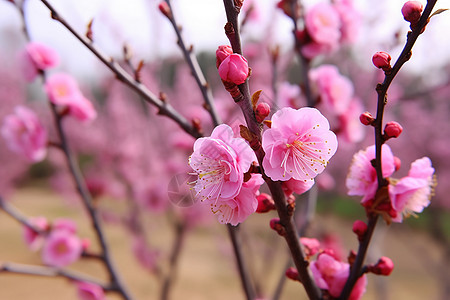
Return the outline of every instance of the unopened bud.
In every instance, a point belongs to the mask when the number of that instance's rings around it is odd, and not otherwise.
[[[369,112],[365,112],[361,114],[359,118],[361,123],[364,125],[369,126],[367,125],[372,125],[374,120],[375,120],[371,113]]]
[[[279,235],[284,236],[286,232],[284,226],[281,224],[280,219],[276,218],[270,220],[270,227],[278,233]]]
[[[395,171],[398,171],[399,170],[401,166],[401,162],[400,158],[396,157],[394,157],[394,161]]]
[[[265,103],[259,103],[256,108],[255,110],[255,114],[256,120],[258,123],[262,123],[266,117],[270,114],[270,108],[269,104]]]
[[[354,250],[350,250],[349,254],[347,258],[349,264],[352,265],[353,265],[354,261],[356,260],[357,254]]]
[[[226,57],[221,63],[218,69],[219,74],[222,80],[226,82],[231,82],[237,85],[243,84],[249,75],[249,69],[247,60],[243,56],[239,54],[234,53]]]
[[[172,12],[170,7],[166,1],[161,1],[158,6],[158,7],[162,14],[166,16],[167,18],[171,19],[172,17]]]
[[[305,255],[308,256],[312,256],[319,252],[320,248],[320,243],[317,239],[313,238],[309,238],[303,237],[301,239],[300,237],[300,242],[304,247]]]
[[[256,211],[256,213],[265,213],[276,209],[275,206],[274,202],[271,196],[265,193],[261,193],[261,194],[257,196],[258,204]]]
[[[384,129],[384,136],[386,140],[390,138],[396,138],[401,134],[403,130],[402,126],[398,123],[394,121],[387,123]]]
[[[299,278],[299,274],[297,269],[293,267],[289,267],[286,271],[285,273],[286,277],[292,280],[296,281],[300,281]]]
[[[89,249],[91,245],[91,243],[90,239],[86,238],[84,238],[81,240],[82,248],[85,251]]]
[[[374,273],[374,274],[387,276],[390,275],[393,270],[394,266],[394,265],[391,259],[387,257],[381,257],[374,267],[373,265],[369,265],[368,268],[368,272]]]
[[[277,3],[277,7],[283,10],[284,13],[289,17],[297,19],[300,14],[299,9],[299,5],[295,4],[294,7],[295,7],[293,11],[292,6],[292,1],[290,0],[282,0]]]
[[[216,66],[218,69],[223,60],[233,53],[232,47],[228,45],[220,45],[216,51]]]
[[[386,52],[381,51],[377,52],[373,55],[372,60],[373,64],[378,68],[382,69],[383,71],[387,71],[391,69],[390,60],[391,62],[391,56]]]
[[[364,236],[367,231],[368,227],[366,223],[360,220],[356,220],[353,224],[353,228],[352,229],[354,233],[358,236],[358,240],[361,242]]]
[[[423,4],[418,1],[407,1],[403,6],[401,10],[403,16],[406,21],[410,22],[412,26],[416,24],[417,24],[420,19],[423,9]]]

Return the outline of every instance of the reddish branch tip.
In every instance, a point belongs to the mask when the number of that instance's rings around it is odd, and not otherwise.
[[[418,1],[407,1],[403,6],[401,10],[403,16],[405,20],[411,23],[411,27],[412,27],[417,24],[420,19],[423,9],[423,4]]]
[[[396,171],[398,171],[399,170],[401,166],[401,162],[400,158],[396,157],[394,157],[395,172]]]
[[[383,256],[379,260],[376,264],[377,265],[369,265],[367,269],[369,273],[370,272],[379,275],[387,276],[390,275],[394,268],[394,265],[391,259]]]
[[[372,60],[373,63],[376,67],[381,69],[386,72],[387,71],[391,69],[390,60],[391,62],[391,57],[388,53],[383,51],[378,51],[380,52],[377,52],[373,55]]]
[[[289,267],[286,271],[285,273],[286,277],[292,280],[296,281],[300,281],[299,278],[299,274],[297,269],[293,267]]]
[[[270,227],[278,233],[279,235],[284,236],[286,234],[284,226],[281,223],[279,218],[275,218],[270,220]]]
[[[403,130],[402,126],[398,123],[394,121],[387,123],[384,129],[384,137],[386,140],[391,138],[395,138],[399,137]]]
[[[269,104],[265,103],[259,103],[256,108],[255,110],[255,114],[256,120],[258,123],[262,123],[266,117],[270,114],[270,108]]]
[[[271,196],[265,193],[261,193],[261,194],[257,196],[258,204],[256,211],[258,213],[265,213],[276,209],[275,206],[274,202]]]
[[[162,14],[166,16],[166,17],[170,19],[172,18],[172,14],[171,9],[167,2],[163,1],[161,1],[158,6],[158,7]]]
[[[363,240],[364,236],[367,231],[368,227],[366,223],[360,220],[356,220],[353,224],[353,228],[352,229],[354,233],[358,236],[358,240],[361,241]]]

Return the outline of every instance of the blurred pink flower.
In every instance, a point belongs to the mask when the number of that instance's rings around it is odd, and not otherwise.
[[[431,164],[431,160],[427,156],[417,160],[412,163],[408,176],[404,177],[397,181],[391,179],[391,183],[389,186],[389,191],[393,209],[398,212],[397,217],[392,219],[395,222],[402,222],[403,216],[407,216],[414,215],[414,213],[419,213],[430,204],[430,199],[433,193],[433,189],[436,183],[433,175],[435,171]]]
[[[44,242],[43,236],[31,229],[27,226],[24,226],[23,236],[26,244],[30,250],[35,251],[37,251],[42,245],[43,240]],[[29,219],[29,222],[35,227],[40,230],[45,231],[49,228],[49,223],[45,217],[34,217]]]
[[[247,60],[242,55],[238,54],[230,54],[222,61],[218,69],[219,75],[223,81],[230,82],[235,83],[233,84],[239,85],[245,82],[245,81],[249,75],[249,71],[248,64]]]
[[[77,226],[75,222],[73,220],[65,218],[56,218],[52,223],[52,230],[64,230],[71,234],[76,234],[77,230]]]
[[[353,43],[356,41],[361,24],[362,17],[360,12],[355,8],[352,0],[337,0],[339,1],[334,1],[333,5],[338,13],[340,20],[341,25],[340,28],[341,35],[340,42],[343,43]]]
[[[346,181],[346,185],[348,189],[348,195],[355,195],[364,196],[361,202],[364,203],[374,198],[378,185],[376,171],[372,165],[371,160],[375,159],[375,147],[374,145],[362,150],[361,150],[354,155]],[[382,169],[384,177],[389,177],[395,172],[395,164],[394,157],[390,148],[387,144],[382,145]]]
[[[169,201],[167,194],[167,191],[161,188],[161,183],[155,178],[153,179],[148,179],[140,182],[134,185],[133,189],[135,199],[141,206],[149,211],[156,213],[161,213],[165,212],[168,207]],[[156,183],[151,183],[153,181]]]
[[[324,253],[319,254],[316,261],[310,262],[311,270],[317,286],[321,289],[328,290],[328,291],[332,297],[339,297],[342,291],[346,281],[349,275],[350,265],[346,263],[337,260],[333,257],[324,252]],[[366,275],[364,275],[358,279],[349,297],[350,300],[359,300],[366,291],[367,280]]]
[[[302,244],[305,249],[305,252],[306,256],[312,256],[319,252],[321,246],[319,241],[317,239],[313,238],[301,237],[300,239],[300,243]]]
[[[97,115],[96,111],[91,102],[82,95],[77,83],[73,77],[64,73],[59,73],[53,75],[47,79],[44,88],[51,102],[58,106],[68,107],[69,114],[81,121],[87,121],[95,119]]]
[[[56,66],[59,62],[59,57],[56,51],[49,47],[41,43],[37,42],[29,42],[26,46],[24,51],[20,55],[22,71],[27,81],[33,81],[39,72],[39,71],[48,69]]]
[[[223,124],[216,127],[213,131],[210,137],[199,138],[194,145],[194,151],[189,160],[189,164],[194,171],[198,178],[194,187],[196,194],[195,198],[205,201],[209,204],[214,204],[221,200],[229,200],[235,198],[239,193],[243,183],[244,173],[248,171],[252,162],[257,160],[253,151],[243,138],[233,138],[233,130],[227,125]]]
[[[281,108],[286,107],[291,107],[296,109],[300,107],[299,99],[301,94],[301,91],[299,86],[294,84],[290,84],[289,82],[285,81],[286,82],[282,82],[279,86],[277,98],[278,102],[278,106]]]
[[[77,282],[78,294],[79,299],[84,300],[102,300],[106,299],[105,296],[104,291],[102,287],[96,284],[85,282]]]
[[[15,152],[24,156],[29,160],[33,162],[37,162],[42,160],[45,158],[47,151],[47,134],[36,114],[31,110],[23,106],[16,106],[14,114],[5,116],[1,130],[1,133],[11,151]]]
[[[339,15],[335,8],[331,5],[324,2],[322,2],[317,4],[312,7],[306,12],[305,21],[305,26],[307,30],[310,37],[317,43],[327,45],[333,47],[338,44],[341,36],[340,27],[341,25]]]
[[[80,258],[82,251],[82,243],[80,239],[75,235],[66,230],[55,230],[50,233],[47,237],[44,246],[42,250],[42,259],[45,264],[56,267],[64,267],[76,261]]]
[[[315,108],[302,108],[298,110],[290,108],[283,108],[274,114],[272,118],[272,126],[263,133],[262,142],[262,146],[266,154],[263,161],[263,166],[266,174],[274,180],[286,181],[292,178],[296,180],[311,181],[326,168],[329,159],[333,156],[337,149],[337,140],[335,134],[329,130],[329,124],[327,119]]]
[[[323,65],[310,71],[310,79],[317,90],[321,100],[327,109],[339,115],[342,114],[347,113],[348,108],[353,98],[354,88],[352,82],[347,78],[341,75],[337,67],[333,65]]]
[[[239,193],[235,198],[227,200],[219,201],[215,204],[211,204],[211,209],[214,214],[217,215],[218,219],[221,224],[226,224],[237,225],[242,222],[250,215],[255,212],[258,205],[258,201],[256,197],[258,194],[260,186],[264,183],[264,181],[261,174],[253,174],[250,180],[243,183]]]
[[[152,272],[157,271],[157,264],[160,257],[159,252],[155,250],[149,248],[149,247],[144,239],[140,237],[134,237],[132,245],[132,250],[135,257],[142,267]]]

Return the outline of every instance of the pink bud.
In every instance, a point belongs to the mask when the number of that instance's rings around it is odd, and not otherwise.
[[[364,236],[367,231],[368,227],[366,223],[360,220],[356,220],[353,224],[353,228],[352,229],[354,233],[358,236],[358,240],[362,240]]]
[[[412,25],[417,23],[419,20],[421,16],[421,14],[423,10],[423,4],[418,1],[407,1],[403,6],[401,10],[403,16],[405,20],[411,23]]]
[[[166,1],[161,1],[158,6],[158,7],[162,14],[166,16],[166,17],[170,19],[172,16],[171,8],[170,7]]]
[[[286,277],[290,279],[295,281],[299,281],[299,274],[297,269],[293,267],[289,267],[286,271],[285,273]]]
[[[257,196],[258,204],[256,211],[258,213],[265,213],[275,209],[274,201],[273,200],[271,196],[265,193],[261,193],[261,194]]]
[[[280,219],[276,218],[274,218],[270,220],[270,227],[278,233],[279,235],[284,236],[285,234],[285,230],[284,226],[280,223]]]
[[[401,125],[398,123],[394,121],[387,123],[384,129],[384,134],[386,139],[392,138],[396,138],[401,134],[403,129]]]
[[[265,118],[270,114],[270,106],[266,103],[259,103],[256,108],[255,111],[255,116],[258,123],[262,123]]]
[[[218,69],[223,60],[233,53],[232,47],[228,45],[220,45],[216,51],[216,66]]]
[[[365,112],[361,114],[359,118],[362,124],[367,126],[372,124],[375,119],[374,118],[371,114],[370,112]]]
[[[312,256],[320,251],[320,243],[317,239],[313,238],[309,238],[303,237],[301,239],[300,237],[300,242],[304,247],[305,252],[306,256]]]
[[[391,60],[391,56],[386,52],[381,51],[377,52],[373,55],[372,60],[373,64],[378,68],[382,69],[385,71],[390,70],[391,68],[390,62]]]
[[[226,82],[231,82],[237,85],[243,84],[247,78],[249,74],[248,62],[244,57],[238,54],[231,54],[223,60],[218,69],[219,74],[222,80]]]
[[[394,266],[394,265],[391,259],[387,257],[381,257],[375,266],[368,266],[368,271],[378,275],[382,275],[386,276],[390,275],[393,270]]]

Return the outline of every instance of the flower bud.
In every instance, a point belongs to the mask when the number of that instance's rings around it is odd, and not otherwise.
[[[265,118],[270,114],[270,108],[269,104],[265,103],[259,103],[256,108],[255,110],[255,114],[256,120],[258,123],[262,123]]]
[[[352,229],[354,233],[358,236],[358,240],[361,241],[367,231],[368,227],[366,223],[360,220],[356,220],[353,224],[353,228]]]
[[[218,69],[223,60],[233,53],[232,47],[228,45],[220,45],[216,51],[216,66]]]
[[[271,196],[265,193],[261,193],[261,194],[257,196],[258,204],[256,211],[256,213],[265,213],[275,209],[274,201],[273,200]]]
[[[159,9],[163,15],[170,19],[171,17],[172,19],[172,12],[170,7],[166,1],[161,1],[158,6]]]
[[[278,233],[279,235],[284,236],[286,232],[284,227],[281,223],[279,218],[274,218],[270,220],[270,227]]]
[[[386,140],[390,138],[396,138],[401,134],[403,129],[401,125],[398,123],[394,121],[387,123],[384,129],[384,136]]]
[[[237,85],[243,84],[249,75],[249,69],[247,60],[241,55],[237,54],[231,54],[225,58],[220,65],[218,69],[219,74],[222,80],[226,82],[231,82]]]
[[[300,242],[304,247],[305,255],[308,256],[312,256],[319,252],[320,248],[320,243],[317,239],[313,238],[309,238],[303,237],[301,239],[300,237]]]
[[[381,51],[377,52],[373,55],[372,60],[373,64],[378,68],[383,69],[383,71],[387,71],[391,69],[390,60],[391,62],[391,56],[386,52]]]
[[[359,118],[361,123],[364,125],[369,126],[367,125],[372,125],[373,121],[375,120],[373,116],[372,116],[370,112],[365,112],[361,114]]]
[[[373,265],[368,266],[368,272],[374,273],[374,274],[387,276],[390,275],[393,270],[394,266],[394,265],[391,259],[387,257],[381,257],[374,267]]]
[[[421,14],[423,10],[423,4],[418,1],[407,1],[403,6],[401,10],[403,16],[405,20],[411,23],[411,25],[416,25],[419,20],[421,16]]]
[[[394,157],[395,172],[396,171],[398,171],[399,170],[401,166],[401,162],[400,158],[396,157]]]
[[[289,267],[286,271],[285,273],[286,277],[290,279],[295,281],[299,281],[299,274],[297,269],[293,267]]]

